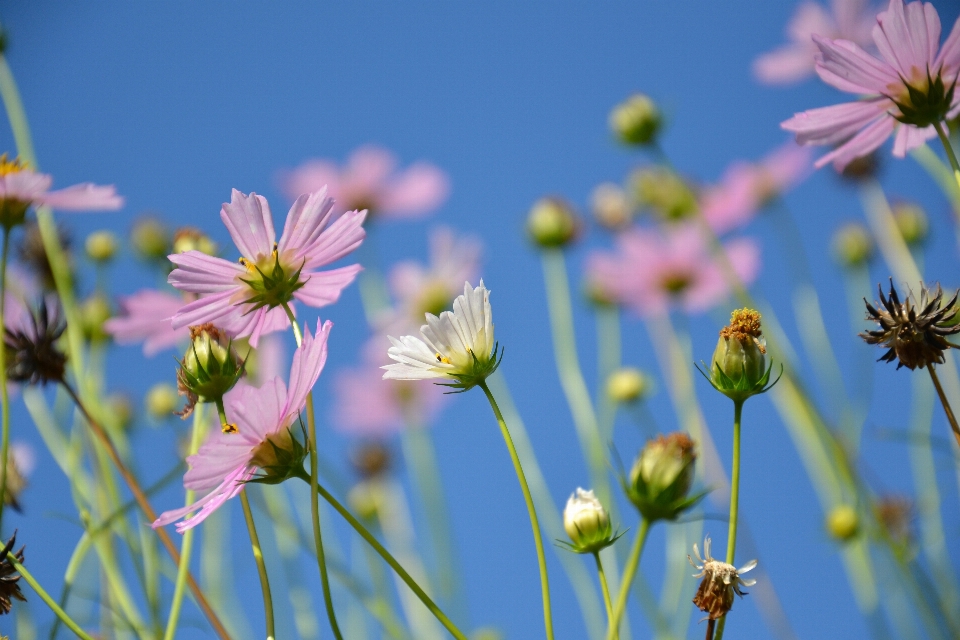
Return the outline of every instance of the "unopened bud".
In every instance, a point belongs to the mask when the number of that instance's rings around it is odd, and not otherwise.
[[[759,312],[745,308],[732,311],[730,324],[722,329],[711,361],[708,379],[716,389],[736,402],[741,402],[752,395],[767,392],[771,368],[767,366],[765,341],[762,336]]]
[[[852,183],[860,183],[873,178],[880,172],[881,160],[877,153],[874,152],[870,154],[856,158],[847,164],[839,173],[840,177]]]
[[[176,231],[173,238],[173,253],[184,253],[188,251],[195,250],[211,256],[216,255],[217,249],[217,245],[205,234],[199,229],[192,227],[184,227]]]
[[[360,445],[350,456],[351,463],[360,477],[366,479],[375,477],[387,471],[390,466],[391,458],[389,449],[382,444],[375,442],[371,442]]]
[[[592,490],[586,491],[578,487],[576,491],[568,500],[563,515],[564,528],[571,540],[573,550],[579,553],[594,553],[612,544],[614,538],[609,516],[603,506],[595,496]]]
[[[610,115],[609,122],[611,129],[623,143],[630,145],[645,145],[652,142],[660,129],[661,117],[658,108],[651,98],[643,94],[638,94],[633,95],[625,101],[614,108]]]
[[[616,403],[629,403],[643,399],[648,394],[650,387],[650,380],[641,370],[631,367],[623,367],[611,373],[607,380],[607,393],[609,398]]]
[[[376,481],[362,481],[350,489],[347,495],[347,502],[351,509],[361,520],[368,521],[373,520],[377,516],[382,500],[380,488]]]
[[[100,293],[95,293],[82,302],[80,309],[80,317],[85,337],[92,342],[100,342],[110,337],[104,330],[104,325],[112,314],[110,303],[106,296]]]
[[[629,474],[627,490],[628,496],[644,517],[650,520],[674,519],[701,499],[703,494],[691,498],[687,497],[693,483],[696,455],[694,442],[684,433],[676,432],[649,441],[636,459]]]
[[[210,324],[190,327],[191,343],[185,354],[178,372],[178,390],[189,398],[187,408],[180,414],[187,417],[196,402],[218,402],[236,383],[244,372],[244,364],[232,348],[232,344],[223,331]],[[236,427],[231,424],[223,424],[224,432],[236,431]]]
[[[874,249],[873,241],[867,229],[859,223],[850,223],[840,228],[834,235],[832,244],[835,257],[839,264],[844,267],[850,268],[864,266],[872,256]]]
[[[836,540],[843,542],[848,541],[857,535],[859,528],[859,519],[856,510],[850,505],[841,504],[832,509],[827,518],[827,528],[830,535]]]
[[[145,404],[148,415],[154,419],[159,420],[163,420],[169,418],[176,410],[179,403],[178,394],[176,388],[172,385],[168,383],[158,383],[151,387],[147,393],[145,400]]]
[[[900,202],[893,205],[892,210],[895,222],[900,233],[907,245],[915,245],[923,242],[927,237],[929,226],[925,211],[918,204],[906,202]]]
[[[628,226],[632,220],[633,213],[631,204],[624,190],[618,185],[611,183],[603,183],[595,188],[591,196],[591,207],[595,220],[603,227],[614,231],[623,229]]]
[[[151,216],[147,216],[140,219],[135,223],[131,231],[131,243],[134,249],[141,258],[149,261],[165,259],[170,252],[171,244],[170,232],[160,220]]]
[[[579,230],[579,224],[575,213],[570,205],[560,198],[547,197],[537,201],[530,211],[527,221],[527,229],[530,237],[539,247],[563,247],[570,243],[576,236]]]
[[[670,168],[661,166],[638,168],[630,177],[631,186],[636,204],[642,209],[653,211],[663,221],[676,221],[688,218],[696,212],[698,207],[696,195],[693,190],[682,177]]]
[[[128,395],[121,393],[113,393],[107,399],[107,406],[110,413],[111,423],[116,427],[123,430],[127,429],[132,425],[134,414],[133,404]]]
[[[109,261],[115,256],[119,242],[117,237],[113,232],[106,230],[99,230],[88,235],[85,241],[85,248],[88,258],[95,263],[104,263]]]

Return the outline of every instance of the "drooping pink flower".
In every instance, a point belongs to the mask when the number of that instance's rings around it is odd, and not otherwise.
[[[120,299],[120,314],[108,320],[105,324],[105,329],[118,344],[131,344],[143,341],[143,353],[147,356],[152,356],[161,351],[173,347],[189,338],[189,329],[186,325],[174,330],[171,319],[184,305],[184,297],[171,293],[149,289],[144,289]]]
[[[830,39],[844,39],[866,49],[873,49],[871,32],[875,22],[876,11],[867,0],[832,0],[830,11],[817,2],[802,2],[797,8],[787,27],[787,33],[790,43],[778,49],[761,55],[753,62],[754,75],[762,82],[769,84],[788,84],[803,80],[814,73],[818,49],[811,36],[815,35]]]
[[[434,165],[424,162],[416,162],[403,171],[396,171],[396,159],[388,150],[369,145],[356,149],[342,169],[329,160],[310,160],[291,171],[280,173],[281,188],[291,199],[302,193],[314,192],[326,184],[331,196],[335,198],[341,210],[368,209],[372,217],[416,218],[425,216],[441,205],[449,193],[449,182],[445,173]]]
[[[887,11],[879,13],[872,36],[882,58],[873,57],[851,41],[813,37],[820,50],[816,71],[824,81],[840,90],[867,96],[862,100],[801,112],[780,125],[795,134],[798,143],[808,145],[840,145],[814,163],[818,168],[831,161],[840,171],[854,159],[870,154],[895,133],[893,156],[900,157],[936,135],[933,124],[954,115],[960,102],[960,93],[953,90],[960,68],[960,19],[956,22],[944,45],[940,47],[941,24],[935,8],[930,3],[912,2],[904,7],[903,0],[891,0]]]
[[[16,202],[23,206],[24,212],[29,205],[41,206],[45,205],[63,211],[117,210],[123,206],[124,199],[117,195],[114,186],[99,186],[88,182],[53,191],[50,190],[53,181],[51,175],[35,172],[17,161],[8,161],[5,153],[0,159],[0,202],[7,203]]]
[[[624,305],[644,316],[660,314],[675,306],[692,313],[705,311],[723,300],[730,290],[721,267],[712,256],[699,228],[694,225],[669,225],[661,229],[634,228],[617,235],[615,252],[598,252],[589,257],[587,265],[588,282],[607,298]],[[733,269],[744,284],[752,282],[759,270],[759,248],[750,239],[738,239],[726,243],[724,248]]]
[[[201,295],[199,299],[184,306],[173,316],[173,329],[210,322],[222,327],[236,337],[249,337],[251,346],[256,347],[260,336],[289,326],[289,321],[282,306],[296,299],[309,306],[321,307],[335,302],[361,269],[357,264],[325,271],[318,269],[343,257],[358,247],[366,234],[362,226],[366,211],[350,211],[332,221],[333,202],[324,189],[300,196],[289,210],[281,238],[277,243],[271,213],[266,199],[254,193],[246,195],[234,189],[230,203],[223,204],[221,216],[242,256],[237,263],[195,251],[169,255],[176,267],[167,280],[177,289]]]
[[[318,320],[316,337],[306,330],[301,347],[294,353],[291,367],[289,388],[279,377],[257,388],[240,381],[224,398],[227,418],[236,424],[238,432],[226,434],[216,429],[195,455],[187,458],[189,469],[184,477],[184,488],[207,494],[187,507],[164,512],[151,526],[157,528],[178,521],[176,528],[179,534],[199,524],[228,500],[240,493],[259,468],[258,462],[270,456],[274,444],[283,448],[289,429],[298,417],[326,362],[328,337],[332,324],[329,320],[321,326]]]
[[[789,142],[771,152],[758,163],[738,161],[730,165],[719,184],[704,189],[701,193],[701,211],[716,233],[723,233],[742,226],[749,222],[760,209],[801,182],[811,171],[811,150]]]

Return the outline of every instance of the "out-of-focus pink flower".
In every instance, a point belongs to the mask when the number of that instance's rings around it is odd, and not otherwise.
[[[730,291],[720,266],[713,258],[699,228],[694,225],[668,225],[661,230],[634,228],[617,235],[615,252],[597,252],[587,262],[588,282],[602,292],[603,296],[646,316],[665,313],[673,304],[690,313],[705,311],[723,300]],[[750,284],[759,270],[759,247],[750,239],[738,239],[727,243],[724,247],[732,267],[743,283]]]
[[[769,84],[788,84],[803,80],[814,73],[818,49],[811,36],[816,35],[830,39],[844,39],[866,49],[873,49],[871,31],[876,22],[876,11],[867,0],[831,0],[831,12],[817,2],[802,2],[797,8],[787,27],[787,33],[790,43],[778,49],[761,55],[754,61],[753,70],[756,77],[762,82]]]
[[[332,417],[334,427],[346,434],[359,437],[384,438],[402,430],[404,426],[425,427],[431,422],[445,397],[441,387],[434,385],[417,385],[414,381],[400,380],[383,380],[379,364],[368,362],[359,367],[347,369],[338,372],[335,383],[336,402]],[[382,336],[377,336],[378,354],[382,356]]]
[[[756,164],[737,160],[726,170],[720,184],[706,188],[701,193],[701,210],[713,229],[719,234],[747,224],[760,209],[801,182],[810,173],[812,151],[790,142],[773,151]]]
[[[389,278],[390,289],[396,301],[395,311],[382,325],[383,332],[404,334],[414,332],[423,324],[426,312],[436,315],[449,308],[453,300],[461,293],[464,282],[477,279],[482,251],[482,245],[476,238],[468,236],[458,236],[449,227],[436,227],[430,234],[430,261],[428,265],[413,261],[400,262],[392,268]]]
[[[190,335],[187,325],[174,330],[171,319],[186,303],[181,295],[150,289],[144,289],[120,299],[120,314],[108,320],[104,326],[105,330],[112,335],[118,344],[128,344],[144,342],[143,351],[146,356],[152,356],[159,352],[186,341]]]
[[[289,211],[281,237],[277,243],[270,208],[265,198],[254,193],[246,196],[234,188],[231,201],[222,206],[221,217],[242,255],[239,262],[232,262],[193,250],[168,256],[176,266],[168,278],[169,283],[181,290],[201,295],[199,299],[184,306],[173,316],[173,329],[210,322],[223,327],[237,337],[249,337],[251,346],[256,347],[260,336],[289,326],[289,321],[282,306],[296,299],[309,306],[320,307],[334,303],[362,268],[357,264],[325,271],[318,269],[343,257],[357,248],[365,237],[363,223],[366,212],[350,211],[332,220],[332,202],[323,189],[299,197]]]
[[[26,167],[17,161],[8,161],[5,153],[0,159],[0,201],[15,201],[25,206],[34,205],[40,206],[44,205],[63,211],[116,210],[123,206],[124,199],[117,195],[114,186],[99,186],[88,182],[53,191],[50,190],[53,181],[50,175],[36,172]]]
[[[190,468],[184,476],[185,489],[209,492],[193,504],[183,508],[165,512],[151,525],[156,528],[181,520],[176,527],[179,534],[198,525],[229,499],[239,494],[258,469],[257,461],[260,456],[270,456],[271,438],[277,438],[281,446],[287,430],[297,418],[325,364],[327,353],[327,341],[332,324],[329,320],[321,326],[318,320],[316,338],[307,329],[301,347],[294,353],[288,389],[281,378],[276,378],[259,388],[240,382],[224,397],[227,418],[237,424],[238,433],[224,433],[216,429],[195,455],[188,457],[187,462]],[[193,518],[185,517],[199,510]]]
[[[841,145],[815,162],[818,168],[831,161],[839,171],[854,159],[870,154],[895,133],[893,156],[900,157],[936,135],[933,124],[956,114],[960,93],[952,91],[960,69],[960,19],[956,22],[943,47],[939,47],[941,24],[935,8],[929,3],[913,2],[905,6],[901,0],[890,0],[888,10],[878,15],[872,36],[882,58],[873,57],[851,41],[813,37],[821,52],[816,67],[821,79],[840,90],[867,96],[862,100],[801,112],[780,125],[785,129],[795,133],[798,143],[808,145]]]
[[[318,159],[305,162],[292,171],[282,172],[280,176],[281,189],[292,199],[303,193],[310,193],[326,185],[331,196],[336,200],[339,211],[357,209],[370,211],[371,217],[416,218],[429,214],[443,203],[449,192],[449,182],[446,174],[434,165],[424,162],[416,162],[403,171],[396,171],[396,159],[388,150],[368,145],[355,149],[345,167],[341,168],[331,161]]]

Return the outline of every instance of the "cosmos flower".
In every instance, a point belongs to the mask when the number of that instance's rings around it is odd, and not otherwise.
[[[814,163],[818,168],[831,161],[839,171],[855,159],[869,154],[895,134],[893,155],[901,158],[936,135],[933,125],[956,115],[959,96],[954,90],[960,65],[960,19],[940,48],[941,24],[935,8],[930,3],[912,2],[904,7],[903,0],[890,0],[888,10],[879,14],[872,34],[881,57],[874,57],[850,41],[813,36],[820,51],[816,68],[822,80],[838,89],[863,96],[858,101],[801,112],[781,124],[782,128],[795,133],[798,143],[806,145],[840,145]]]
[[[765,206],[800,183],[811,171],[811,151],[788,141],[756,163],[737,161],[726,170],[720,184],[704,189],[701,194],[701,210],[711,227],[719,234],[744,226]]]
[[[6,323],[4,341],[6,352],[7,378],[12,382],[36,385],[62,381],[65,372],[66,356],[56,345],[66,328],[66,323],[56,297],[50,296],[41,301],[36,311],[27,313]]]
[[[740,587],[750,587],[756,584],[756,580],[745,580],[740,576],[758,566],[755,559],[738,569],[732,565],[711,558],[711,538],[706,536],[704,542],[704,557],[701,557],[697,545],[693,546],[695,555],[700,564],[696,564],[688,554],[688,562],[701,572],[692,577],[703,579],[693,600],[694,604],[703,611],[708,613],[709,618],[715,620],[721,618],[732,608],[734,594],[741,597],[746,594]]]
[[[673,304],[690,313],[705,311],[724,299],[730,290],[719,263],[711,255],[700,230],[693,224],[676,224],[659,230],[636,227],[617,235],[615,252],[598,252],[589,257],[587,264],[588,282],[607,299],[624,305],[644,316],[661,314]],[[759,248],[750,239],[736,239],[725,244],[725,251],[734,271],[745,285],[753,281],[759,269]]]
[[[289,388],[279,377],[257,388],[240,381],[224,398],[227,418],[237,425],[237,433],[215,432],[187,462],[190,468],[184,476],[185,489],[208,493],[192,505],[163,513],[151,526],[157,528],[180,520],[176,527],[180,533],[199,524],[229,499],[235,497],[254,476],[258,469],[273,464],[276,456],[274,447],[285,449],[292,441],[291,428],[297,419],[309,393],[324,367],[327,355],[327,342],[332,323],[328,321],[321,326],[319,320],[315,338],[307,328],[301,346],[294,354],[291,367]],[[196,511],[196,516],[186,517]]]
[[[388,150],[369,145],[356,149],[342,169],[329,160],[311,159],[292,171],[282,173],[280,177],[281,189],[292,199],[302,193],[310,193],[326,185],[331,196],[335,198],[342,209],[368,210],[371,217],[418,218],[427,215],[443,203],[449,192],[449,183],[446,174],[434,165],[424,162],[415,163],[403,171],[396,171],[396,159]]]
[[[407,335],[399,339],[388,336],[393,345],[388,351],[389,357],[397,362],[381,367],[387,371],[383,375],[384,379],[404,380],[445,379],[457,381],[445,385],[466,390],[484,381],[499,365],[496,347],[489,294],[482,281],[475,289],[467,282],[464,286],[464,293],[453,302],[453,311],[443,311],[440,315],[426,314],[427,324],[420,327],[421,338]]]
[[[873,49],[871,31],[876,22],[876,12],[867,0],[831,0],[829,11],[819,3],[807,1],[798,6],[787,27],[789,43],[773,51],[761,55],[753,62],[754,77],[767,84],[789,84],[805,79],[814,73],[818,49],[811,36],[817,35],[834,40],[841,39],[849,41],[865,49]]]
[[[233,189],[231,202],[223,204],[221,216],[242,256],[238,262],[232,262],[194,250],[168,256],[176,266],[167,280],[178,289],[200,295],[199,299],[184,306],[173,316],[172,329],[209,323],[224,327],[236,337],[249,337],[251,346],[256,347],[260,336],[290,326],[282,305],[292,305],[293,298],[315,308],[334,303],[362,268],[357,264],[325,271],[318,269],[343,257],[358,247],[366,234],[362,226],[366,212],[351,211],[332,221],[333,201],[321,190],[299,196],[289,211],[281,237],[277,243],[269,205],[265,198],[254,193],[247,195]]]
[[[172,325],[172,318],[184,305],[184,300],[181,295],[150,289],[144,289],[120,299],[120,314],[106,321],[104,328],[118,344],[130,344],[143,342],[143,353],[147,356],[152,356],[159,352],[186,341],[189,337],[189,329],[186,325],[175,330]]]

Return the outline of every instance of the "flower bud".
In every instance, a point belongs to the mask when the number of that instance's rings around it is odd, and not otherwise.
[[[595,496],[592,490],[586,491],[581,488],[577,488],[576,492],[569,497],[563,515],[564,528],[571,540],[573,550],[579,553],[595,553],[608,546],[614,541],[613,533],[608,513],[603,506]]]
[[[145,405],[148,415],[155,420],[163,420],[169,418],[176,410],[179,403],[178,396],[176,388],[168,383],[157,383],[148,390],[145,400]]]
[[[859,267],[864,265],[871,259],[874,249],[873,241],[867,229],[859,223],[850,223],[840,228],[834,235],[832,244],[834,256],[841,266],[849,268]]]
[[[184,227],[174,232],[172,249],[175,254],[183,253],[188,251],[195,250],[211,256],[216,255],[217,249],[217,245],[205,234],[199,229],[192,227]]]
[[[630,183],[635,201],[640,208],[654,212],[662,221],[676,221],[688,218],[697,211],[697,199],[693,190],[679,174],[667,167],[654,166],[638,169],[631,174]]]
[[[165,259],[170,252],[171,240],[169,230],[157,217],[147,216],[138,220],[134,225],[131,231],[131,243],[135,251],[142,259],[150,261]]]
[[[106,230],[99,230],[88,235],[85,241],[85,248],[87,256],[90,260],[96,263],[105,263],[111,260],[115,255],[118,248],[119,240],[113,232]]]
[[[611,373],[607,380],[607,395],[615,403],[628,403],[641,400],[650,392],[650,380],[641,370],[631,367],[622,367]]]
[[[390,469],[391,457],[389,449],[379,442],[369,442],[359,446],[350,454],[350,460],[354,469],[361,478],[367,479],[377,477]]]
[[[858,184],[874,178],[878,175],[881,167],[881,157],[875,152],[856,158],[847,164],[839,173],[841,178],[851,183]]]
[[[660,129],[661,117],[658,108],[651,98],[643,94],[637,93],[615,107],[610,115],[609,122],[611,128],[621,142],[630,145],[645,145],[652,142]]]
[[[110,337],[104,330],[104,323],[113,315],[110,303],[106,296],[100,293],[95,293],[82,302],[80,309],[80,317],[85,337],[92,342],[102,342]]]
[[[218,402],[236,383],[244,372],[244,364],[232,348],[232,343],[227,337],[224,332],[211,324],[190,327],[191,343],[186,352],[178,372],[178,389],[182,395],[188,395],[188,405],[181,415],[185,418],[191,411],[195,402]],[[236,430],[232,425],[224,424],[224,431]]]
[[[603,183],[594,189],[591,196],[591,207],[595,220],[606,229],[613,231],[621,230],[628,226],[632,220],[633,213],[631,204],[624,190],[618,185],[611,183]]]
[[[672,520],[698,502],[705,494],[687,497],[693,483],[696,455],[694,442],[684,433],[676,432],[649,441],[636,459],[630,472],[626,489],[628,496],[644,517],[652,521],[662,519]]]
[[[836,540],[842,542],[848,541],[855,537],[859,531],[859,522],[858,515],[854,507],[849,505],[841,504],[832,509],[827,518],[827,528],[830,535]]]
[[[575,238],[579,230],[579,223],[575,213],[571,206],[562,199],[551,197],[546,197],[536,202],[530,211],[527,221],[527,232],[534,243],[543,248],[566,246]]]
[[[129,397],[123,393],[113,393],[107,399],[107,408],[110,413],[110,424],[120,429],[125,430],[129,428],[133,423],[134,414],[133,405]]]
[[[357,516],[360,520],[367,521],[373,520],[377,515],[381,505],[382,497],[379,485],[376,481],[366,480],[360,482],[350,489],[347,495],[347,502],[350,508]]]
[[[767,366],[765,342],[762,337],[759,312],[745,308],[732,311],[730,324],[722,329],[712,359],[708,379],[715,388],[736,402],[743,402],[747,397],[767,391],[772,385],[767,386],[772,366]]]
[[[924,209],[915,203],[900,202],[893,205],[892,212],[899,231],[907,245],[916,245],[922,243],[927,237],[929,225]]]

